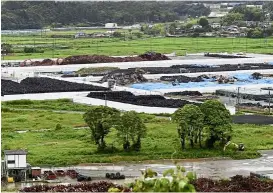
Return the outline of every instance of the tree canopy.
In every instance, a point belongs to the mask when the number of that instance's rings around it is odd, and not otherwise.
[[[194,138],[197,143],[197,137],[199,140],[199,144],[201,147],[201,138],[203,126],[203,122],[204,116],[202,112],[198,106],[190,104],[186,104],[183,108],[178,108],[173,115],[173,121],[177,123],[178,127],[178,133],[180,137],[182,149],[186,148],[185,147],[185,140],[187,137],[190,141],[191,147],[195,146],[194,145]]]
[[[130,112],[125,112],[121,117],[116,127],[115,127],[118,133],[117,132],[118,139],[119,137],[122,141],[124,150],[127,151],[129,151],[131,143],[132,145],[133,143],[133,147],[138,147],[140,148],[140,139],[145,136],[146,132],[146,127],[141,118],[135,111],[128,111]],[[134,150],[139,150],[138,148]]]
[[[201,19],[200,17],[199,23],[198,21],[199,25],[201,25],[203,27],[205,27],[209,25],[209,23],[207,19],[203,17]]]
[[[116,109],[105,106],[97,106],[93,107],[84,114],[83,117],[86,123],[87,123],[91,130],[91,139],[96,143],[94,144],[98,145],[98,150],[103,150],[106,146],[105,140],[104,140],[106,135],[110,132],[110,128],[114,126],[119,118],[120,112]]]
[[[108,2],[104,1],[98,2],[56,2],[50,1],[46,2],[32,1],[7,1],[2,2],[1,17],[2,23],[1,28],[2,30],[11,29],[34,29],[51,26],[52,27],[57,27],[73,25],[74,26],[102,26],[106,23],[112,22],[121,25],[128,25],[136,23],[145,22],[149,23],[168,22],[180,19],[180,17],[191,15],[193,17],[206,16],[210,14],[210,9],[205,7],[203,4],[189,4],[185,2],[139,2],[135,1],[121,2]]]
[[[216,100],[209,100],[201,104],[200,108],[204,115],[204,125],[207,130],[207,132],[209,136],[207,141],[207,145],[209,148],[213,147],[213,146],[215,142],[221,140],[224,144],[226,140],[226,138],[230,136],[232,131],[231,122],[232,122],[230,113],[225,107],[222,103]]]

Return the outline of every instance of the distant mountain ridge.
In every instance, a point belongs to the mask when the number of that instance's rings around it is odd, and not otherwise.
[[[25,29],[37,29],[50,26],[53,27],[76,26],[80,27],[93,26],[104,26],[105,23],[117,23],[120,25],[128,25],[145,22],[149,23],[158,22],[169,22],[177,20],[185,16],[189,16],[193,17],[206,16],[210,14],[210,9],[205,7],[202,3],[198,4],[189,4],[189,2],[146,2],[134,1],[112,2],[100,1],[102,2],[68,2],[60,1],[62,2],[46,1],[2,1],[1,19],[2,23],[1,28],[2,30]]]

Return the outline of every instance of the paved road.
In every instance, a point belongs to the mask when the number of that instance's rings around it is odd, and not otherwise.
[[[268,150],[264,151],[261,151],[263,157],[256,159],[234,160],[208,160],[204,159],[190,160],[181,160],[177,162],[179,166],[184,166],[186,169],[186,171],[195,171],[198,177],[206,177],[219,179],[220,178],[226,178],[231,177],[235,175],[250,175],[250,172],[258,172],[260,171],[267,172],[269,177],[273,176],[272,175],[273,169],[273,150]],[[148,161],[136,164],[129,163],[123,164],[100,164],[98,163],[90,164],[90,166],[83,166],[61,167],[49,168],[43,167],[41,171],[48,170],[54,170],[61,169],[65,170],[70,169],[75,169],[81,174],[90,176],[94,178],[101,178],[102,180],[106,173],[114,173],[119,172],[126,176],[126,180],[117,180],[113,182],[121,184],[125,182],[130,182],[137,178],[141,175],[140,171],[145,169],[150,168],[162,175],[163,171],[170,168],[175,168],[175,165],[169,160],[158,160],[152,163],[151,165]],[[43,183],[13,183],[8,185],[9,188],[17,188],[19,189],[28,186],[43,184]],[[69,178],[65,177],[60,179],[63,183],[51,183],[47,185],[54,185],[70,183],[71,184],[75,184],[78,182]]]
[[[234,116],[232,117],[233,119],[233,123],[242,124],[246,124],[244,123],[251,124],[259,124],[272,125],[273,123],[273,116],[256,115],[242,115],[238,116]],[[273,129],[272,127],[272,131],[273,133]]]
[[[234,160],[225,159],[227,160],[197,160],[178,160],[177,164],[185,167],[187,171],[192,171],[196,172],[199,177],[224,178],[231,177],[235,175],[248,175],[252,172],[261,171],[273,171],[273,150],[268,150],[264,151],[261,151],[263,157],[256,159]],[[103,177],[107,172],[119,172],[123,174],[128,177],[137,177],[141,175],[140,171],[145,169],[150,168],[156,171],[160,174],[162,174],[164,170],[171,168],[175,168],[175,166],[171,160],[159,160],[155,161],[151,164],[147,161],[143,163],[135,164],[130,163],[122,164],[90,164],[90,166],[78,166],[70,167],[70,169],[74,168],[75,169],[82,174],[96,177],[101,176]],[[54,169],[69,169],[66,167],[61,167],[59,168],[51,168]],[[49,168],[44,168],[45,171]]]

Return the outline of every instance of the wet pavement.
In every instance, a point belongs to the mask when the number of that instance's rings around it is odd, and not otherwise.
[[[262,157],[256,159],[234,160],[208,160],[204,159],[190,160],[183,160],[177,161],[177,165],[178,164],[185,167],[187,171],[192,171],[196,172],[198,177],[222,178],[226,178],[231,177],[238,174],[243,175],[250,175],[250,172],[265,171],[273,171],[273,150],[264,150],[266,151],[261,151]],[[70,169],[76,169],[79,173],[93,177],[104,177],[107,172],[109,173],[114,172],[114,173],[119,172],[127,177],[138,177],[142,174],[140,171],[145,169],[150,168],[154,170],[160,174],[162,174],[164,170],[171,168],[175,168],[174,163],[170,160],[159,160],[152,163],[145,162],[136,164],[129,163],[125,164],[91,164],[88,166],[81,166],[54,168],[44,168],[44,170],[52,169],[50,170],[61,169],[65,170]]]
[[[210,160],[206,159],[186,160],[176,160],[178,165],[185,167],[186,171],[195,171],[198,177],[206,177],[218,179],[221,178],[227,178],[231,177],[235,175],[250,175],[250,172],[257,172],[268,173],[267,176],[272,177],[273,165],[273,150],[265,150],[261,151],[262,157],[256,159],[234,160],[227,159],[225,160]],[[105,173],[114,173],[119,172],[126,176],[126,180],[116,180],[112,181],[112,182],[121,184],[132,181],[141,175],[141,170],[145,169],[150,168],[162,175],[163,171],[170,168],[175,168],[173,161],[169,160],[158,160],[156,161],[148,161],[140,163],[132,164],[134,163],[118,164],[90,164],[83,166],[61,167],[42,168],[42,171],[47,170],[51,170],[64,169],[62,170],[74,169],[81,174],[85,175],[90,176],[94,179],[93,181],[105,180]],[[24,183],[8,184],[9,188],[15,187],[20,189],[26,186],[38,185],[44,183],[34,183]],[[68,177],[58,179],[63,183],[66,184],[74,184],[78,182],[74,179],[71,179]],[[57,182],[49,183],[47,184],[51,185],[61,184]]]

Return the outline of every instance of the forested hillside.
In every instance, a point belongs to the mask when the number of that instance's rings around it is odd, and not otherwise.
[[[109,22],[114,22],[120,25],[128,25],[139,22],[164,22],[173,21],[187,15],[193,17],[210,15],[210,9],[206,8],[203,4],[191,5],[186,2],[40,2],[34,1],[30,2],[18,1],[19,2],[10,1],[2,2],[2,11],[1,15],[2,27],[1,25],[2,30],[13,29],[32,29],[44,27],[56,27],[69,26],[94,26],[103,25]]]

